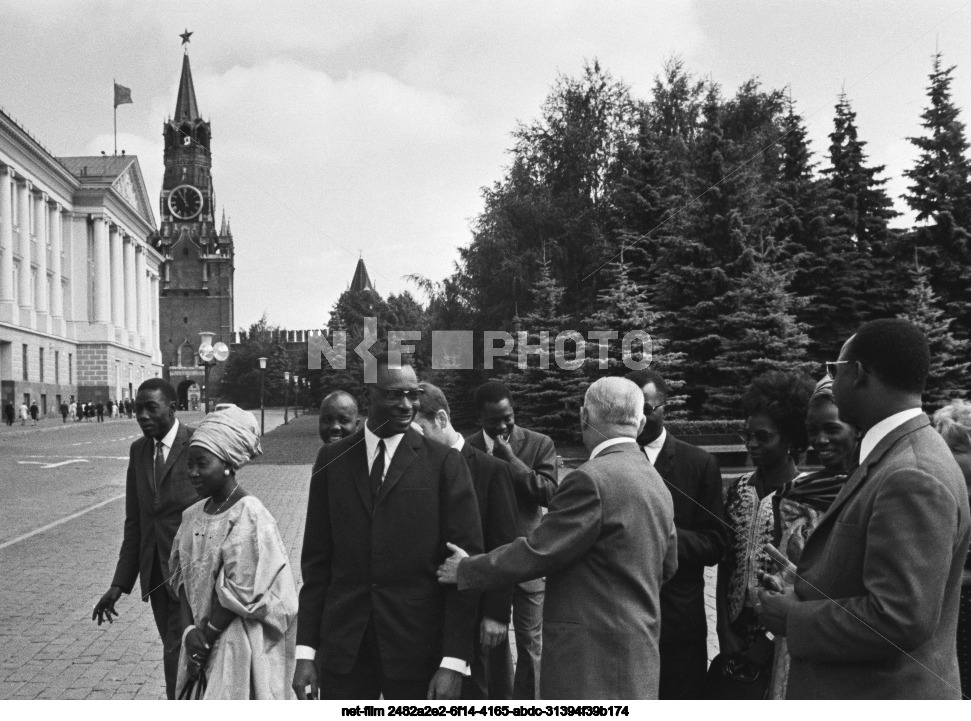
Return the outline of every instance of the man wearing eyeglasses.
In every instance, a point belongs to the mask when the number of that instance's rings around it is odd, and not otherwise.
[[[672,496],[677,537],[678,571],[661,588],[660,699],[697,699],[702,697],[707,665],[707,623],[704,598],[704,567],[716,565],[721,559],[727,542],[723,511],[721,475],[715,458],[709,452],[673,437],[664,427],[664,407],[669,396],[668,386],[661,375],[649,369],[641,369],[625,375],[640,388],[644,397],[645,426],[637,440],[648,459],[661,476]]]
[[[912,322],[899,319],[881,319],[864,324],[843,346],[839,360],[826,365],[834,379],[832,389],[841,419],[864,432],[860,448],[860,463],[805,544],[793,587],[784,592],[760,591],[761,620],[769,631],[787,637],[791,661],[786,698],[960,699],[960,682],[955,643],[962,571],[971,537],[968,498],[963,476],[945,442],[921,411],[921,396],[929,371],[930,357],[926,337]]]
[[[377,382],[368,386],[369,412],[365,427],[347,437],[321,448],[312,473],[301,563],[303,579],[298,617],[297,663],[292,687],[300,699],[319,695],[323,699],[458,699],[464,675],[468,674],[478,596],[441,588],[436,581],[436,568],[445,556],[445,544],[461,538],[481,550],[483,543],[477,504],[468,468],[459,451],[426,438],[410,426],[422,396],[415,371],[406,361],[391,363],[387,353],[376,355]]]

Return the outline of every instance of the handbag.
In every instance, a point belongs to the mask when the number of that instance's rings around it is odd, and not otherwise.
[[[761,665],[754,663],[746,654],[737,654],[719,653],[712,661],[706,674],[704,698],[711,700],[759,700],[765,698],[768,690],[771,673],[771,665]]]
[[[204,670],[200,669],[199,675],[194,679],[187,679],[183,687],[178,696],[178,700],[202,700],[206,691],[207,683],[207,679]]]

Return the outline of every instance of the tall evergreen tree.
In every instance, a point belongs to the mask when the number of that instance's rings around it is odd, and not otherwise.
[[[955,338],[950,329],[953,321],[940,306],[931,286],[927,269],[916,262],[911,274],[912,284],[907,294],[904,312],[900,317],[907,318],[923,331],[927,338],[930,349],[931,365],[924,396],[927,404],[934,408],[942,407],[953,397],[966,395],[971,381],[969,374],[971,351],[971,341]]]
[[[907,239],[907,248],[917,247],[920,260],[930,269],[930,281],[955,319],[955,335],[962,339],[971,338],[971,220],[971,166],[966,155],[969,144],[966,138],[964,123],[959,120],[959,111],[951,99],[952,66],[943,69],[941,53],[935,53],[928,91],[929,105],[921,115],[925,135],[909,139],[920,151],[916,165],[904,174],[913,181],[905,198],[909,206],[916,211],[918,221],[933,221],[928,225],[918,227]]]
[[[578,413],[586,383],[581,364],[579,368],[563,368],[555,360],[555,339],[559,333],[575,328],[570,316],[562,313],[561,308],[565,290],[552,275],[549,260],[540,264],[539,278],[531,292],[532,310],[515,319],[516,355],[521,350],[523,338],[531,346],[542,345],[550,351],[545,363],[538,355],[530,354],[526,356],[526,368],[518,368],[516,356],[502,360],[506,371],[502,378],[516,399],[517,415],[532,429],[549,435],[555,439],[574,440],[579,439]],[[572,343],[567,343],[564,359],[568,364],[577,361],[577,347]]]
[[[814,365],[805,359],[808,343],[807,326],[797,320],[796,314],[805,301],[787,289],[794,271],[784,269],[771,262],[763,255],[758,258],[736,286],[722,297],[718,302],[722,327],[722,339],[716,360],[717,384],[709,393],[706,408],[708,415],[725,418],[738,415],[741,398],[746,388],[755,377],[768,370],[790,371],[794,370],[811,371]]]
[[[934,54],[928,90],[929,105],[921,115],[925,136],[907,138],[921,151],[914,167],[903,174],[913,182],[904,198],[916,213],[918,221],[932,220],[942,213],[949,213],[957,225],[971,231],[971,166],[966,155],[969,145],[965,133],[965,124],[959,120],[960,112],[951,97],[952,74],[956,66],[942,67],[942,53]]]

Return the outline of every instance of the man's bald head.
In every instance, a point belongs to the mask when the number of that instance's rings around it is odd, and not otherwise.
[[[338,390],[327,395],[323,400],[320,407],[319,426],[319,435],[324,443],[332,443],[350,435],[360,428],[361,424],[358,403],[352,395],[344,391]]]

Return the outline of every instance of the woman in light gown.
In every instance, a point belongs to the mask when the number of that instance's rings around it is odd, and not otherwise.
[[[297,593],[287,552],[273,517],[259,500],[240,485],[236,475],[239,468],[261,452],[258,425],[253,414],[233,406],[207,415],[189,440],[188,477],[203,500],[186,509],[170,555],[170,584],[181,599],[184,631],[177,687],[184,690],[187,682],[205,677],[204,699],[277,699],[294,698],[290,684],[294,669],[297,604]]]

